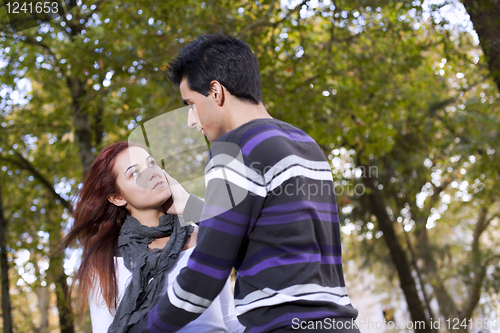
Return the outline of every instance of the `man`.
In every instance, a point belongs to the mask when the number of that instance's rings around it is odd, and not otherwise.
[[[196,248],[190,258],[188,266],[182,270],[171,288],[150,313],[130,332],[173,332],[199,316],[219,293],[234,266],[237,272],[235,291],[235,303],[239,321],[247,327],[246,332],[283,332],[299,330],[359,332],[352,321],[358,313],[351,305],[345,287],[342,269],[339,224],[330,165],[316,142],[304,132],[288,124],[272,118],[262,103],[261,81],[257,59],[247,44],[237,39],[215,34],[202,36],[184,48],[169,66],[169,79],[179,87],[184,102],[190,106],[187,125],[197,128],[211,143],[205,177],[206,187],[205,203],[201,215],[194,207],[197,199],[181,192],[174,194],[177,213],[184,213],[184,220],[201,220]]]

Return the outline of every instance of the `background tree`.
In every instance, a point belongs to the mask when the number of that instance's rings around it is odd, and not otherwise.
[[[500,2],[493,0],[482,0],[478,1],[466,0],[462,0],[463,4],[467,10],[471,20],[474,25],[474,29],[478,35],[483,50],[487,61],[490,72],[499,90],[500,90],[500,6]]]
[[[13,333],[12,323],[11,308],[9,274],[8,276],[9,269],[9,265],[7,255],[7,242],[6,237],[8,233],[8,223],[5,216],[3,206],[3,190],[0,182],[0,259],[1,281],[1,288],[2,310],[3,328],[5,333]]]
[[[59,18],[17,33],[1,27],[0,35],[1,116],[0,149],[5,213],[9,229],[7,257],[16,264],[11,287],[28,299],[39,299],[37,312],[14,307],[14,325],[19,331],[46,329],[50,312],[45,309],[47,291],[58,300],[59,326],[64,333],[87,329],[76,324],[66,297],[70,272],[64,272],[64,255],[51,257],[71,220],[71,202],[82,177],[93,161],[95,153],[110,143],[127,138],[130,130],[162,113],[183,106],[177,88],[167,83],[163,73],[166,63],[196,35],[218,31],[244,39],[257,54],[261,68],[265,105],[273,116],[304,129],[316,139],[330,161],[338,184],[339,204],[347,249],[356,246],[356,262],[378,264],[365,266],[401,288],[412,320],[429,322],[431,317],[470,319],[478,308],[487,309],[486,295],[499,293],[500,278],[494,262],[498,260],[498,236],[490,232],[498,223],[498,157],[498,92],[487,68],[487,60],[468,35],[432,18],[424,20],[424,8],[420,2],[374,1],[299,2],[287,4],[276,1],[217,1],[199,2],[121,1],[117,3],[99,1],[79,2]],[[33,327],[37,316],[43,318]],[[440,306],[431,308],[434,300]]]

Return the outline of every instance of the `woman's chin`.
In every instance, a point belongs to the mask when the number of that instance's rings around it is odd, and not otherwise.
[[[165,190],[160,193],[162,194],[158,196],[158,199],[161,205],[165,204],[168,201],[172,198],[171,191],[168,189]]]

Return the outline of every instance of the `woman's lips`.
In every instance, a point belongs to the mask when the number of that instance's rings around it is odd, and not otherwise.
[[[159,181],[161,182],[157,182],[152,189],[156,189],[158,187],[162,187],[164,183],[163,181]]]

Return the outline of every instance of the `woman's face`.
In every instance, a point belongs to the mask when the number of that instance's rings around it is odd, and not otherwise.
[[[117,156],[115,162],[113,170],[116,176],[116,180],[120,193],[107,199],[117,206],[125,206],[134,217],[134,211],[142,211],[152,209],[158,209],[166,201],[171,197],[171,191],[165,175],[152,156],[149,155],[147,151],[140,147],[129,147]]]

